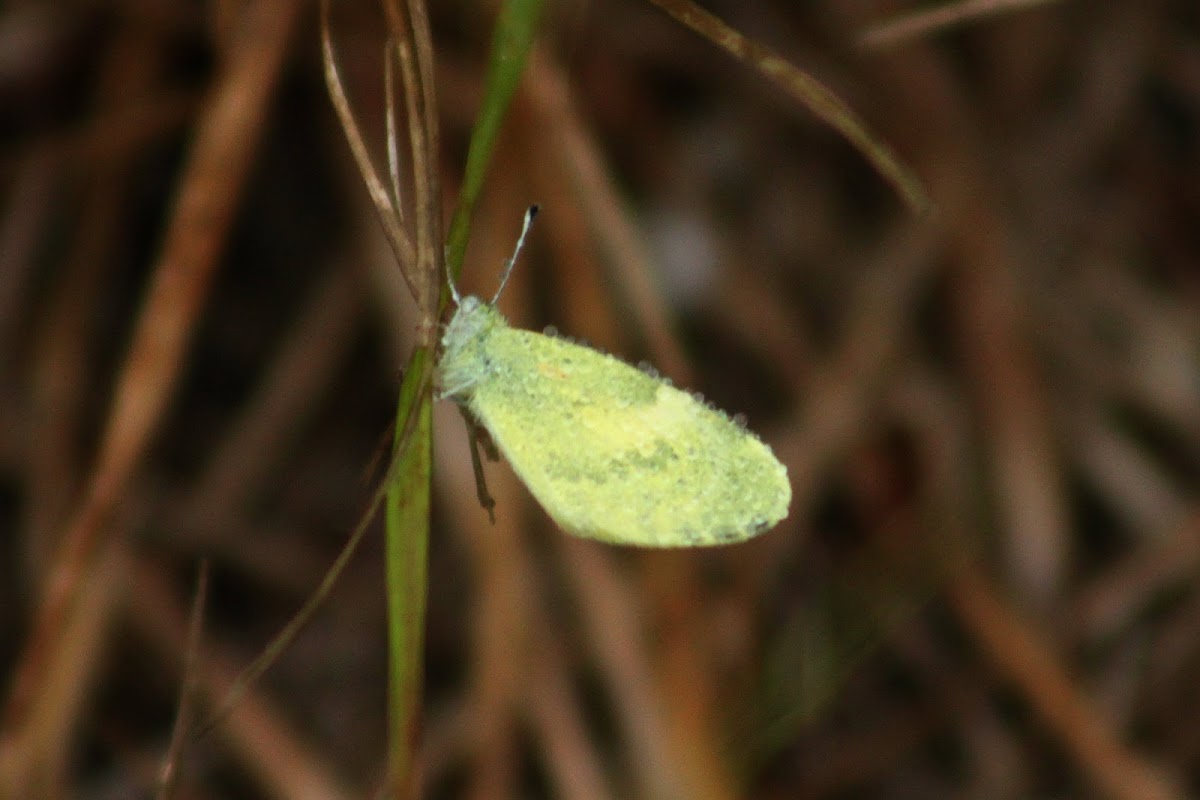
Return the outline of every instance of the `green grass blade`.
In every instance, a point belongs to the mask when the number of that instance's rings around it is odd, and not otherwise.
[[[414,763],[419,733],[427,585],[432,438],[431,419],[432,395],[428,378],[432,371],[432,352],[418,347],[406,369],[398,403],[394,474],[386,505],[386,546],[390,663],[389,690],[390,776],[393,797],[414,797],[417,792]],[[520,78],[533,39],[542,0],[510,0],[498,16],[485,84],[485,94],[469,147],[463,185],[449,234],[446,255],[447,268],[457,277],[465,256],[471,215],[480,193],[502,121]],[[447,290],[442,291],[442,305],[448,302]]]
[[[469,238],[470,218],[481,191],[501,125],[524,69],[535,36],[538,18],[543,4],[542,0],[511,0],[501,9],[493,36],[487,74],[485,80],[485,93],[469,146],[463,182],[449,231],[446,253],[446,266],[455,282],[460,274]]]
[[[431,422],[432,394],[430,390],[431,353],[420,347],[412,355],[401,386],[398,406],[392,481],[386,498],[386,578],[388,607],[389,671],[389,768],[396,798],[416,796],[414,760],[418,745],[423,675],[424,628],[427,597],[427,561],[430,519],[432,426]]]

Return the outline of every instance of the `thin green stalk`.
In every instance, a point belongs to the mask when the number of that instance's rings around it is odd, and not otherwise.
[[[394,797],[402,798],[416,797],[418,784],[413,764],[418,745],[423,675],[424,630],[427,596],[427,566],[431,479],[432,395],[426,378],[432,354],[424,347],[413,351],[400,391],[395,448],[395,475],[386,498],[386,573],[390,664],[389,685],[389,767],[394,783]]]
[[[501,10],[493,36],[485,85],[485,93],[469,146],[463,182],[449,231],[446,252],[447,269],[456,281],[460,273],[469,239],[470,221],[474,207],[479,197],[502,122],[524,69],[534,38],[543,0],[509,0]],[[447,292],[443,286],[443,306],[448,302]]]
[[[389,765],[395,798],[412,798],[419,793],[415,762],[419,738],[427,585],[432,438],[431,419],[432,393],[430,381],[433,354],[428,347],[416,348],[406,370],[398,404],[394,478],[386,500],[386,573],[388,592],[390,674],[389,687]],[[445,256],[447,268],[457,276],[465,255],[471,215],[481,190],[501,124],[523,70],[533,39],[542,0],[511,0],[501,9],[493,39],[483,101],[470,143],[463,185],[449,233]],[[449,301],[446,283],[442,281],[439,315]]]

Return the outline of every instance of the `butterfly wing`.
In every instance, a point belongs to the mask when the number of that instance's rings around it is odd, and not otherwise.
[[[742,541],[770,528],[786,515],[791,493],[785,469],[762,442],[728,418],[689,395],[617,359],[571,342],[506,326],[491,332],[483,344],[489,374],[473,387],[466,404],[477,421],[488,429],[505,458],[554,520],[571,534],[615,543],[657,547],[703,546]]]

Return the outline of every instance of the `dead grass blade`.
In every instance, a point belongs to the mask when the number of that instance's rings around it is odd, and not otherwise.
[[[894,187],[912,211],[922,216],[930,212],[932,204],[917,176],[904,166],[888,145],[868,131],[864,121],[831,91],[810,74],[796,67],[766,45],[745,36],[727,25],[717,17],[688,0],[649,0],[675,19],[708,39],[776,84],[808,108],[819,118],[836,130],[866,157],[880,174]]]

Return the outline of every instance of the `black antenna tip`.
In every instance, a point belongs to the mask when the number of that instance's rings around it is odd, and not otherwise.
[[[535,203],[530,205],[527,211],[528,217],[532,219],[534,217],[538,214],[540,210],[540,206]]]

